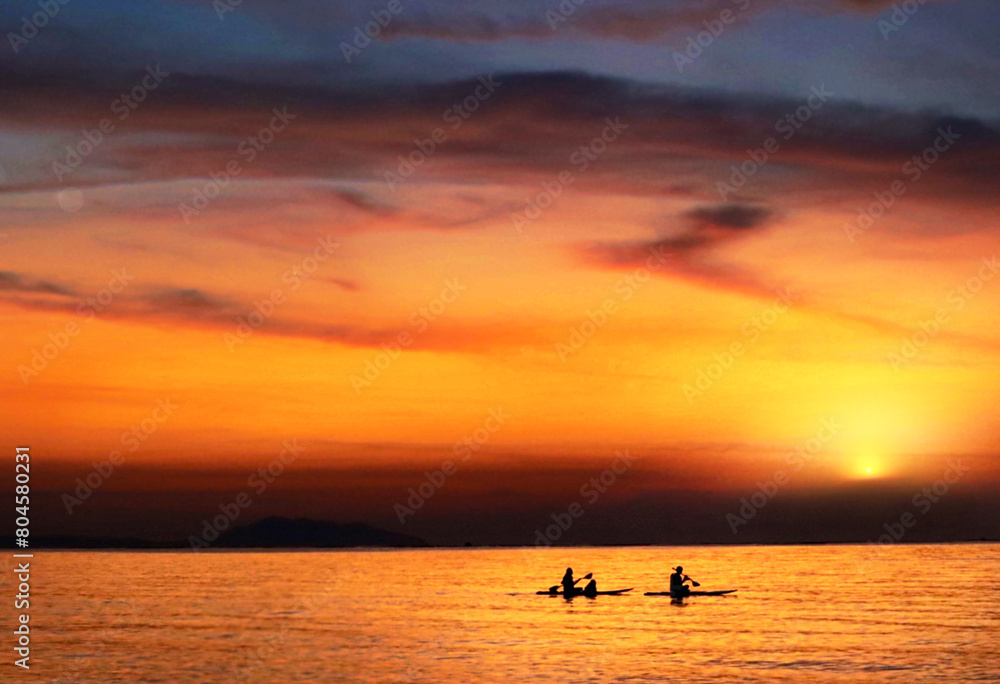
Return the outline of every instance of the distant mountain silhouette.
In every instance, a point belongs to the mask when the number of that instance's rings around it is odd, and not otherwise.
[[[426,541],[412,536],[388,531],[360,523],[340,525],[335,523],[300,518],[294,519],[272,516],[243,527],[236,528],[221,535],[211,546],[219,548],[252,548],[296,547],[325,548],[363,547],[430,547]]]
[[[301,518],[295,519],[272,516],[223,533],[207,548],[350,548],[354,547],[421,548],[430,546],[425,540],[416,537],[392,532],[360,523],[342,524]],[[98,537],[63,535],[40,536],[32,535],[29,548],[24,551],[43,549],[180,549],[191,548],[188,540],[161,542],[136,538]],[[14,538],[8,534],[1,542],[8,548],[14,548]]]

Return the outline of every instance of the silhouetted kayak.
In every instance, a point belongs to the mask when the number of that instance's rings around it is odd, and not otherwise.
[[[628,589],[623,589],[607,591],[597,591],[595,595],[620,595],[630,591],[634,588],[626,588]],[[556,590],[550,590],[552,589],[544,591],[537,591],[536,595],[559,596],[563,595],[562,589]],[[583,589],[577,589],[573,596],[584,596]]]
[[[718,596],[733,593],[739,590],[733,589],[734,590],[710,591],[692,591],[688,593],[680,594],[682,593],[674,594],[670,592],[646,592],[644,596],[671,596],[677,598],[682,598],[686,596]]]

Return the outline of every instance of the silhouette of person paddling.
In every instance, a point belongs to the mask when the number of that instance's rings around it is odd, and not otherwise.
[[[689,595],[691,590],[685,583],[690,582],[695,586],[699,586],[699,584],[683,573],[683,566],[677,566],[674,570],[670,577],[670,594],[675,597]]]
[[[596,582],[592,580],[582,592],[575,587],[576,583],[583,580],[592,578],[592,573],[588,573],[583,578],[573,579],[573,569],[568,567],[561,582],[564,598],[571,598],[582,593],[586,596],[589,590],[593,595],[596,595]]]

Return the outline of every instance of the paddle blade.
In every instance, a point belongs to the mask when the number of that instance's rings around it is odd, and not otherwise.
[[[700,587],[701,585],[699,582],[692,580],[692,585],[695,587]]]
[[[589,573],[585,575],[583,579],[592,579],[593,575],[593,573]]]

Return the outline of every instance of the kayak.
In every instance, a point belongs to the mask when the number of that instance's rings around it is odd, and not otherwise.
[[[597,591],[595,595],[620,595],[630,591],[634,588],[628,588],[626,589],[622,589],[607,591]],[[561,587],[560,589],[555,591],[551,590],[541,591],[536,592],[537,595],[555,596],[562,596],[563,594]],[[577,589],[573,596],[583,596],[584,594],[582,589]]]
[[[688,593],[680,594],[674,594],[670,592],[646,592],[644,596],[669,596],[675,598],[683,598],[689,596],[719,596],[734,593],[739,590],[734,589],[734,590],[710,591],[692,591]]]
[[[680,594],[673,594],[670,592],[646,592],[644,596],[670,596],[676,598],[682,598],[688,596],[718,596],[733,593],[739,590],[733,589],[734,590],[711,591],[692,591],[688,593]]]

